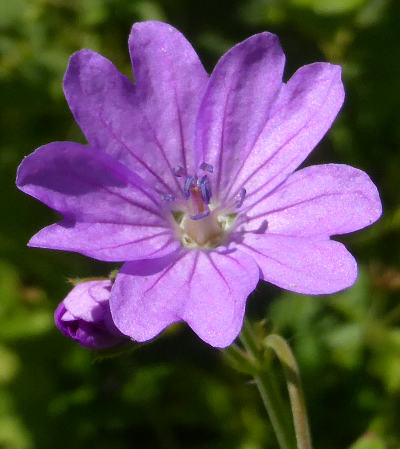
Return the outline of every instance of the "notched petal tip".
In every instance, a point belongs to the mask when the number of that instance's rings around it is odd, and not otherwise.
[[[271,56],[278,56],[284,58],[286,57],[283,51],[279,37],[275,34],[270,32],[265,31],[251,36],[243,41],[237,44],[233,47],[226,53],[229,53],[233,50],[242,47],[246,47],[246,51],[249,52],[252,47],[261,51],[266,51],[271,52]]]
[[[299,87],[301,88],[301,83],[304,83],[304,85],[315,86],[319,84],[327,83],[330,87],[330,89],[335,89],[334,103],[337,105],[340,104],[338,111],[345,100],[345,92],[342,77],[342,66],[333,64],[326,62],[316,62],[301,67],[296,71],[288,82],[288,85],[291,80],[298,80]]]
[[[358,217],[358,226],[354,227],[350,232],[359,230],[371,225],[377,221],[382,216],[382,204],[378,190],[375,184],[367,173],[354,167],[343,164],[327,164],[325,167],[329,170],[337,170],[338,183],[340,182],[349,187],[349,193],[359,196],[362,200],[363,207],[355,208],[356,201],[353,199],[351,204],[353,211],[357,213]]]
[[[326,238],[302,238],[273,234],[260,235],[256,234],[245,234],[242,249],[255,259],[262,273],[262,279],[284,289],[298,293],[310,295],[321,295],[332,294],[352,286],[357,278],[358,269],[356,260],[342,243]]]
[[[164,36],[164,39],[168,39],[168,37],[181,39],[185,41],[190,45],[189,43],[181,32],[169,24],[163,22],[157,21],[144,21],[134,23],[131,29],[128,41],[129,48],[132,49],[132,46],[136,46],[145,44],[153,40],[160,40],[160,36]]]
[[[168,326],[179,321],[185,321],[202,340],[214,347],[221,348],[229,346],[240,332],[244,316],[246,299],[256,286],[259,279],[259,269],[252,257],[240,252],[225,254],[216,251],[208,255],[204,252],[190,251],[188,252],[178,252],[174,255],[151,261],[139,261],[126,263],[118,275],[111,294],[111,312],[116,326],[125,334],[137,341],[146,341],[155,337]]]
[[[27,244],[27,247],[31,248],[52,249],[57,249],[52,246],[48,244],[46,244],[46,239],[42,237],[43,233],[43,229],[42,229],[32,236],[29,240]],[[59,250],[63,250],[61,247]]]
[[[138,32],[149,31],[153,32],[169,30],[175,31],[181,34],[178,30],[171,25],[167,23],[155,20],[149,20],[147,21],[136,22],[132,25],[131,30],[131,32]]]
[[[369,203],[369,208],[365,211],[366,217],[366,221],[365,226],[370,226],[381,218],[383,212],[383,208],[382,203],[378,189],[375,184],[367,173],[361,170],[354,169],[358,171],[359,175],[362,180],[362,188],[360,188],[360,193],[366,198]]]
[[[69,83],[73,75],[79,73],[81,66],[88,63],[91,59],[95,57],[104,58],[103,56],[89,49],[81,49],[70,56],[65,74],[64,73],[63,84],[65,90],[65,85]]]
[[[96,57],[100,57],[105,59],[101,54],[93,50],[85,48],[82,49],[77,51],[72,54],[69,59],[69,65],[74,65],[79,63],[89,58]]]
[[[23,191],[24,181],[24,167],[26,158],[30,156],[24,156],[23,160],[22,160],[17,169],[16,177],[15,182],[16,185],[19,190]]]
[[[80,124],[79,113],[79,109],[83,107],[82,104],[92,96],[101,94],[101,93],[113,88],[116,82],[116,78],[117,70],[113,63],[100,54],[89,49],[83,49],[73,54],[70,58],[63,80],[63,88],[64,94],[78,124]]]
[[[31,154],[25,156],[19,165],[17,169],[16,178],[16,187],[25,193],[28,193],[24,190],[25,186],[28,182],[28,179],[32,173],[32,169],[34,170],[35,165],[35,161],[38,156],[44,150],[42,150],[46,145],[36,148]]]

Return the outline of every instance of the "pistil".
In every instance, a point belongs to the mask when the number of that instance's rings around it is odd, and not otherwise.
[[[196,186],[192,186],[190,190],[189,206],[190,212],[190,218],[196,221],[206,217],[210,214],[210,210],[207,204],[204,202],[202,192],[200,187]]]

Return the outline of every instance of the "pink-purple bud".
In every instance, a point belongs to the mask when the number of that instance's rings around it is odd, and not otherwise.
[[[121,345],[128,341],[127,337],[120,333],[113,323],[110,310],[109,301],[111,286],[111,281],[107,280],[95,280],[81,283],[75,286],[63,301],[60,303],[55,312],[55,323],[59,330],[66,336],[71,338],[83,346],[92,349],[100,350]]]

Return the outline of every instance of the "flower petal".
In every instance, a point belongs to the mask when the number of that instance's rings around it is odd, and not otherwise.
[[[180,32],[167,25],[156,22],[146,22],[134,25],[129,41],[133,62],[136,86],[126,77],[120,74],[113,64],[102,56],[89,50],[82,50],[72,56],[64,79],[64,89],[66,98],[75,118],[92,147],[107,152],[138,173],[158,191],[164,193],[181,191],[172,171],[173,167],[187,165],[190,171],[193,165],[193,145],[194,125],[197,112],[208,78],[206,73],[193,49]]]
[[[194,138],[195,122],[200,104],[208,81],[208,76],[192,46],[180,32],[168,24],[154,21],[133,24],[129,42],[129,46],[137,89],[144,107],[143,111],[146,115],[149,123],[153,125],[157,140],[164,149],[172,166],[181,165],[191,174],[194,170]]]
[[[243,241],[238,244],[239,248],[253,257],[261,269],[262,279],[285,289],[299,293],[316,295],[333,293],[351,286],[357,278],[357,264],[353,257],[341,243],[326,239],[322,240],[302,238],[279,235],[269,233],[261,235],[247,233],[243,235]]]
[[[231,344],[241,329],[247,297],[256,286],[259,278],[259,269],[252,258],[239,251],[227,253],[195,251],[194,250],[156,260],[126,263],[117,277],[112,292],[110,303],[114,321],[120,331],[138,341],[145,341],[154,337],[170,324],[182,320],[186,321],[198,336],[211,345],[217,347],[225,347]]]
[[[180,245],[179,241],[163,228],[140,226],[103,223],[79,223],[65,220],[44,228],[34,235],[29,242],[27,246],[57,250],[77,252],[89,257],[108,262],[118,262],[147,258],[158,258],[175,251]]]
[[[57,142],[40,148],[24,159],[19,168],[17,176],[17,184],[20,189],[64,215],[65,219],[62,223],[45,228],[32,238],[30,245],[49,248],[76,251],[89,256],[109,261],[125,261],[150,256],[160,250],[160,242],[164,245],[164,254],[173,251],[178,244],[172,237],[172,231],[161,205],[153,191],[136,175],[111,157],[104,153],[91,151],[81,145],[68,142]]]
[[[276,99],[281,87],[285,58],[278,39],[274,34],[265,32],[253,36],[234,47],[221,58],[212,74],[202,103],[200,108],[197,126],[196,155],[198,165],[205,162],[214,166],[215,191],[223,195],[224,190],[231,184],[233,174],[252,149],[260,134],[268,121],[272,104]]]
[[[335,164],[311,166],[296,172],[284,183],[270,195],[256,204],[248,214],[247,229],[257,229],[266,220],[268,227],[268,232],[297,236],[327,236],[347,233],[360,229],[373,223],[380,217],[382,209],[378,191],[366,173],[350,166]]]
[[[344,99],[344,92],[341,80],[341,67],[325,63],[315,63],[300,68],[282,88],[278,98],[271,108],[267,122],[251,152],[242,159],[238,170],[231,173],[231,183],[226,192],[231,196],[235,196],[244,185],[247,191],[245,206],[250,206],[269,193],[282,182],[299,166],[327,132],[341,107]]]

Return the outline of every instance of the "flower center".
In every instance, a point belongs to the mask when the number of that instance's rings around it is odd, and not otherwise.
[[[234,204],[228,205],[217,204],[212,198],[212,194],[210,182],[207,174],[200,176],[186,176],[182,167],[175,167],[174,172],[175,176],[180,177],[185,176],[183,187],[183,200],[178,200],[170,194],[163,195],[162,199],[171,204],[171,213],[173,217],[176,234],[184,247],[192,249],[210,249],[222,245],[226,240],[227,236],[233,227],[238,213],[232,210],[241,207],[245,196],[245,189],[242,189]],[[213,171],[213,167],[206,163],[201,163],[200,169],[211,174]]]

